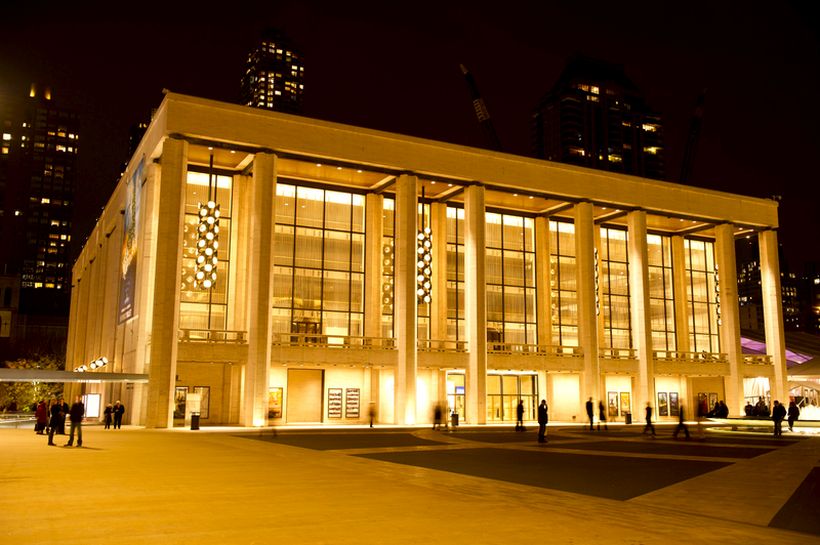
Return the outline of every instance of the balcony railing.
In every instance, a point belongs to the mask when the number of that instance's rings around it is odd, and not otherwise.
[[[361,349],[365,350],[374,349],[380,349],[393,350],[396,348],[395,339],[389,338],[373,337],[330,335],[309,333],[279,333],[273,335],[272,345],[279,346],[320,347],[329,348],[352,349]]]
[[[449,340],[443,340],[425,339],[423,340],[417,340],[417,346],[419,351],[430,352],[467,352],[467,341]]]
[[[630,348],[612,348],[604,347],[599,349],[599,356],[604,359],[620,360],[633,359],[637,359],[637,350]]]
[[[580,357],[582,354],[580,347],[548,345],[537,345],[529,344],[488,341],[487,346],[487,352],[491,354],[522,355],[550,356],[559,357]]]
[[[773,360],[771,355],[745,354],[743,358],[744,363],[750,364],[761,365],[773,365]]]
[[[245,331],[216,330],[200,329],[180,329],[178,339],[182,342],[196,342],[209,343],[232,344],[245,344],[247,340]]]
[[[657,361],[683,362],[688,363],[728,363],[728,355],[725,353],[695,352],[688,352],[665,350],[658,350],[653,352],[654,358]]]

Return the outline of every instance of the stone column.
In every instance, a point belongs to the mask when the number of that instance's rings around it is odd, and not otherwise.
[[[431,341],[441,341],[447,339],[447,318],[448,314],[447,303],[447,228],[446,207],[445,203],[431,203],[430,208],[430,223],[432,231],[432,283],[430,312],[431,326]]]
[[[173,426],[173,409],[178,343],[181,263],[182,265],[183,213],[186,186],[188,146],[187,142],[167,137],[163,144],[159,182],[159,205],[157,213],[157,235],[151,333],[149,379],[147,402],[146,427],[166,428]]]
[[[587,201],[575,205],[574,216],[578,310],[579,332],[579,344],[583,352],[584,366],[583,377],[580,388],[582,398],[579,402],[579,406],[582,411],[586,399],[600,397],[600,365],[598,351],[598,321],[596,313],[594,275],[595,271],[594,258],[594,236],[593,205]]]
[[[773,229],[759,232],[758,237],[760,260],[762,298],[764,319],[765,337],[767,352],[772,357],[774,368],[774,383],[771,388],[772,400],[776,399],[783,403],[788,403],[788,394],[784,328],[781,301],[782,302],[779,263],[777,233]]]
[[[485,187],[478,185],[471,185],[465,188],[464,213],[465,236],[464,241],[465,263],[465,334],[468,344],[468,366],[466,372],[465,420],[473,424],[486,424],[486,390],[487,354],[486,309],[487,305],[486,288],[486,268],[485,264],[486,246]]]
[[[252,183],[252,199],[250,225],[250,254],[248,270],[249,291],[248,355],[244,380],[244,407],[242,418],[243,426],[263,426],[267,424],[267,409],[271,356],[271,315],[273,284],[273,273],[276,178],[276,156],[269,153],[258,153],[254,159]]]
[[[370,339],[383,337],[382,325],[383,273],[385,255],[383,245],[384,221],[384,199],[382,195],[369,193],[366,197],[366,223],[365,230],[366,236],[365,263],[365,313],[364,334],[366,343]],[[369,415],[370,407],[379,407],[380,394],[380,372],[378,368],[371,367],[369,371],[370,393],[367,410]]]
[[[550,251],[549,220],[545,217],[536,217],[535,222],[535,239],[536,243],[535,250],[537,302],[536,307],[537,335],[537,344],[542,345],[552,345],[552,312],[550,266]]]
[[[689,285],[686,279],[686,263],[687,263],[684,238],[680,236],[672,236],[671,241],[672,265],[676,339],[676,350],[680,352],[690,352],[689,331]]]
[[[654,363],[652,343],[649,288],[648,255],[646,217],[646,211],[633,211],[628,214],[628,239],[629,285],[631,321],[631,330],[633,346],[637,351],[639,366],[636,397],[642,404],[648,401],[655,405],[654,370]]]
[[[740,340],[740,325],[735,253],[734,228],[732,224],[722,224],[715,227],[716,238],[715,243],[716,265],[719,278],[720,314],[722,323],[719,327],[721,351],[727,353],[729,362],[729,375],[724,377],[724,381],[726,393],[726,403],[732,415],[743,415],[743,358]]]
[[[394,400],[396,424],[403,425],[415,424],[416,418],[417,334],[417,298],[416,289],[418,214],[417,185],[418,181],[415,175],[402,174],[398,178],[396,186],[395,222],[394,309],[394,329],[398,351],[398,362],[396,370]]]

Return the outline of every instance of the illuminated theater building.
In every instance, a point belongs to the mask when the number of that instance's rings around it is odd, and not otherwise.
[[[533,420],[539,399],[548,399],[552,421],[584,421],[586,398],[603,399],[614,422],[652,403],[660,420],[675,419],[682,405],[689,417],[699,397],[725,400],[734,416],[762,391],[772,399],[788,399],[777,253],[777,202],[404,136],[168,93],[74,266],[67,369],[104,357],[110,362],[88,376],[103,379],[108,372],[148,377],[133,383],[90,382],[74,387],[99,396],[103,404],[122,399],[129,423],[162,428],[182,424],[197,402],[201,425],[364,424],[373,410],[377,423],[407,425],[431,422],[433,404],[444,403],[467,424],[487,424],[513,420],[519,398]],[[734,248],[735,236],[758,232],[767,354],[744,355],[741,344]]]

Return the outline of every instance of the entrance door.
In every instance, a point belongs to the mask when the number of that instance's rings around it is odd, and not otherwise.
[[[292,423],[322,423],[323,405],[323,370],[299,370],[289,369],[287,387],[287,422]]]

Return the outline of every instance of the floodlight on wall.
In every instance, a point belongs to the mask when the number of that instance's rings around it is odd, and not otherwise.
[[[213,170],[213,154],[211,154],[210,161],[207,202],[198,202],[198,209],[199,224],[197,228],[196,257],[196,271],[194,277],[194,288],[209,290],[214,287],[217,280],[217,274],[219,239],[219,229],[220,207],[215,201],[213,194],[214,177]]]
[[[73,371],[76,372],[83,372],[92,371],[100,368],[108,364],[108,359],[104,356],[94,359],[87,364],[84,364],[74,368]]]

